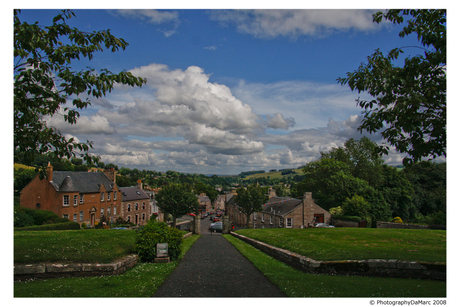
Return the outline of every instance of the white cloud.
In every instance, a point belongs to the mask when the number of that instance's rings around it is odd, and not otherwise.
[[[217,10],[209,12],[211,19],[218,21],[223,25],[235,25],[238,31],[262,38],[273,38],[279,36],[285,36],[295,38],[302,35],[317,36],[321,36],[326,35],[331,32],[344,31],[355,29],[361,31],[369,31],[377,28],[376,24],[372,22],[372,15],[373,11],[365,10],[349,10],[317,9],[295,10]]]
[[[99,133],[109,134],[114,133],[114,129],[111,127],[107,118],[97,114],[90,116],[82,116],[78,119],[76,124],[71,125],[64,121],[63,114],[58,113],[53,116],[46,118],[48,125],[55,127],[63,133],[82,134],[101,134]]]
[[[145,21],[152,24],[159,25],[169,25],[169,28],[158,29],[158,31],[163,32],[166,37],[168,37],[174,34],[181,23],[179,17],[179,13],[176,11],[168,11],[162,10],[162,11],[150,9],[123,9],[121,10],[112,11],[113,14],[122,16],[126,18],[135,19]]]

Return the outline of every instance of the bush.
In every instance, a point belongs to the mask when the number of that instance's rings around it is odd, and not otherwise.
[[[396,217],[392,219],[392,222],[395,223],[403,223],[403,221],[400,217]]]
[[[65,223],[69,221],[68,219],[60,217],[53,212],[52,211],[33,209],[16,206],[14,209],[14,227],[22,227],[27,226],[48,224]]]
[[[67,222],[63,223],[52,224],[48,224],[36,226],[32,226],[15,228],[14,230],[17,231],[31,231],[52,230],[75,230],[80,229],[80,225],[79,223],[67,220]]]
[[[142,262],[153,262],[156,257],[156,243],[168,243],[168,255],[171,260],[176,260],[181,252],[182,234],[180,231],[174,228],[170,228],[167,224],[162,222],[160,223],[154,221],[150,221],[143,229],[139,231],[135,243],[135,251],[139,256],[139,260]]]
[[[362,221],[364,219],[358,216],[354,216],[338,215],[333,215],[332,218],[334,220],[342,220],[347,221],[358,222],[358,223]]]

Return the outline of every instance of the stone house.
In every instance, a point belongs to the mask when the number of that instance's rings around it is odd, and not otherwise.
[[[198,196],[199,206],[199,211],[200,213],[204,213],[212,211],[212,206],[210,198],[204,193],[203,193]]]
[[[142,189],[142,185],[138,180],[138,185],[131,187],[121,187],[120,190],[122,197],[122,216],[125,221],[131,222],[137,225],[146,225],[148,222],[152,213],[150,203],[150,198]]]
[[[253,213],[250,218],[250,224],[252,228],[301,228],[312,227],[317,223],[325,223],[329,224],[331,219],[331,214],[327,211],[315,204],[311,192],[305,192],[303,199],[294,199],[274,196],[273,191],[269,192],[270,197],[267,203],[263,204],[263,209],[259,212]],[[235,225],[242,226],[246,226],[246,217],[239,209],[233,196],[227,203],[227,207],[229,211],[229,218]]]
[[[20,193],[20,206],[35,209],[48,210],[53,212],[60,216],[79,223],[93,226],[100,221],[101,217],[105,215],[111,219],[115,219],[121,215],[121,195],[120,190],[115,182],[116,172],[112,169],[101,172],[85,172],[53,171],[52,165],[48,163],[47,170],[47,178],[40,179],[38,174],[30,183],[26,185]]]
[[[164,219],[164,215],[159,208],[155,199],[155,191],[153,190],[144,190],[144,191],[149,198],[149,204],[150,208],[151,216],[156,216],[157,221],[163,221]]]

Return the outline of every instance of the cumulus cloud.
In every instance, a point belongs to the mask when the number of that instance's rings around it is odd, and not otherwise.
[[[269,10],[216,10],[210,12],[210,17],[225,26],[234,25],[239,32],[245,33],[262,38],[273,38],[279,36],[285,36],[295,38],[302,35],[317,36],[322,36],[332,32],[354,29],[362,31],[374,30],[378,26],[372,22],[372,11],[366,10],[344,10],[322,9],[288,10]]]
[[[64,116],[58,113],[53,116],[45,119],[49,125],[55,127],[63,133],[82,134],[109,134],[114,133],[113,127],[111,127],[107,118],[97,114],[90,116],[82,116],[78,119],[76,124],[71,125],[64,121]]]

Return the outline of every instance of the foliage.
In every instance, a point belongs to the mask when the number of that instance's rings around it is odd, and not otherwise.
[[[370,210],[370,206],[368,202],[361,196],[357,195],[354,195],[350,198],[347,197],[345,201],[343,203],[343,210],[345,215],[354,216],[359,216],[362,218],[366,218],[368,215]]]
[[[14,206],[14,227],[19,227],[37,225],[62,223],[69,222],[69,220],[61,217],[51,211],[34,209],[26,208],[18,206]]]
[[[349,167],[352,176],[367,181],[369,185],[374,187],[380,184],[382,173],[381,167],[384,162],[381,157],[381,153],[378,152],[378,145],[367,137],[363,137],[359,140],[349,139],[344,143],[343,147],[334,148],[325,153],[321,152],[321,157],[329,158],[346,163]]]
[[[386,57],[378,48],[356,71],[347,73],[347,78],[337,78],[338,82],[360,92],[368,92],[374,99],[368,101],[357,98],[357,103],[363,110],[364,118],[358,130],[373,133],[379,132],[388,143],[396,148],[399,152],[408,154],[403,160],[404,165],[419,161],[425,157],[446,156],[446,10],[407,10],[389,10],[385,13],[379,12],[374,15],[374,22],[381,23],[383,18],[397,24],[401,24],[407,16],[407,24],[399,34],[402,38],[414,32],[423,46],[424,54],[406,58],[403,67],[398,67],[394,63],[407,47],[392,49]],[[388,153],[389,146],[382,148],[382,152]]]
[[[392,222],[397,223],[403,223],[403,220],[399,217],[394,217],[392,220]]]
[[[351,276],[332,276],[316,274],[307,274],[271,257],[250,245],[236,238],[228,235],[223,236],[231,243],[269,279],[274,284],[289,297],[318,297],[322,298],[329,297],[401,297],[446,297],[446,283],[437,281],[396,278],[386,278]]]
[[[155,197],[158,206],[164,213],[171,214],[173,218],[173,223],[172,227],[175,228],[177,218],[188,213],[193,213],[197,212],[199,204],[198,199],[194,193],[192,192],[191,187],[183,184],[168,184],[161,189],[156,195]]]
[[[237,195],[233,197],[235,197],[235,201],[242,213],[246,215],[247,221],[247,227],[249,228],[250,219],[250,215],[255,212],[258,212],[262,210],[262,206],[268,199],[268,197],[260,186],[253,184],[255,185],[251,185],[246,189],[240,186],[237,190]]]
[[[145,79],[135,77],[130,73],[125,71],[115,74],[105,69],[98,71],[91,68],[80,71],[73,71],[71,65],[73,61],[78,61],[82,57],[91,60],[97,51],[102,51],[106,48],[114,52],[120,49],[124,50],[129,45],[125,40],[114,37],[109,30],[87,33],[71,27],[65,22],[76,14],[66,9],[53,18],[52,24],[48,26],[40,26],[37,22],[33,24],[22,22],[19,18],[20,11],[14,10],[14,141],[15,159],[19,154],[29,165],[37,155],[44,154],[59,158],[64,157],[69,159],[79,154],[86,162],[97,162],[97,158],[90,156],[87,152],[92,146],[91,142],[81,143],[74,138],[67,139],[60,131],[53,127],[48,127],[46,123],[46,117],[62,114],[65,121],[70,124],[75,124],[80,115],[78,111],[92,105],[88,97],[83,101],[82,96],[86,95],[100,98],[112,90],[115,84],[126,84],[132,86],[140,86],[145,83]]]
[[[159,223],[151,220],[142,230],[140,230],[136,238],[134,251],[139,255],[139,260],[142,262],[153,262],[156,257],[156,243],[168,243],[168,254],[171,260],[176,260],[181,252],[182,234],[178,229],[169,227],[166,223]]]
[[[334,207],[329,209],[329,213],[332,215],[339,216],[337,215],[341,215],[343,214],[343,210],[341,206],[337,206],[339,207]]]
[[[350,198],[357,193],[365,189],[368,185],[367,181],[354,177],[351,173],[350,167],[346,163],[329,158],[321,158],[320,160],[312,162],[306,165],[304,169],[305,179],[297,185],[297,193],[301,195],[305,192],[311,192],[314,199],[317,204],[326,210],[341,205],[345,201],[347,197]]]
[[[14,189],[16,195],[36,176],[36,173],[34,169],[26,168],[20,168],[16,169],[15,167],[14,172]]]
[[[414,205],[417,211],[424,215],[429,215],[437,213],[439,211],[446,213],[446,163],[434,163],[425,161],[423,162],[416,163],[410,167],[403,169],[407,179],[411,184],[413,188],[413,196],[412,196]]]
[[[361,217],[357,216],[338,215],[333,215],[332,218],[334,220],[342,220],[347,221],[358,222],[358,223],[362,221],[363,219]]]
[[[60,223],[52,224],[47,224],[36,226],[30,226],[15,228],[15,231],[43,231],[48,230],[46,231],[67,230],[76,230],[80,229],[80,224],[76,222],[67,220],[68,221]]]

